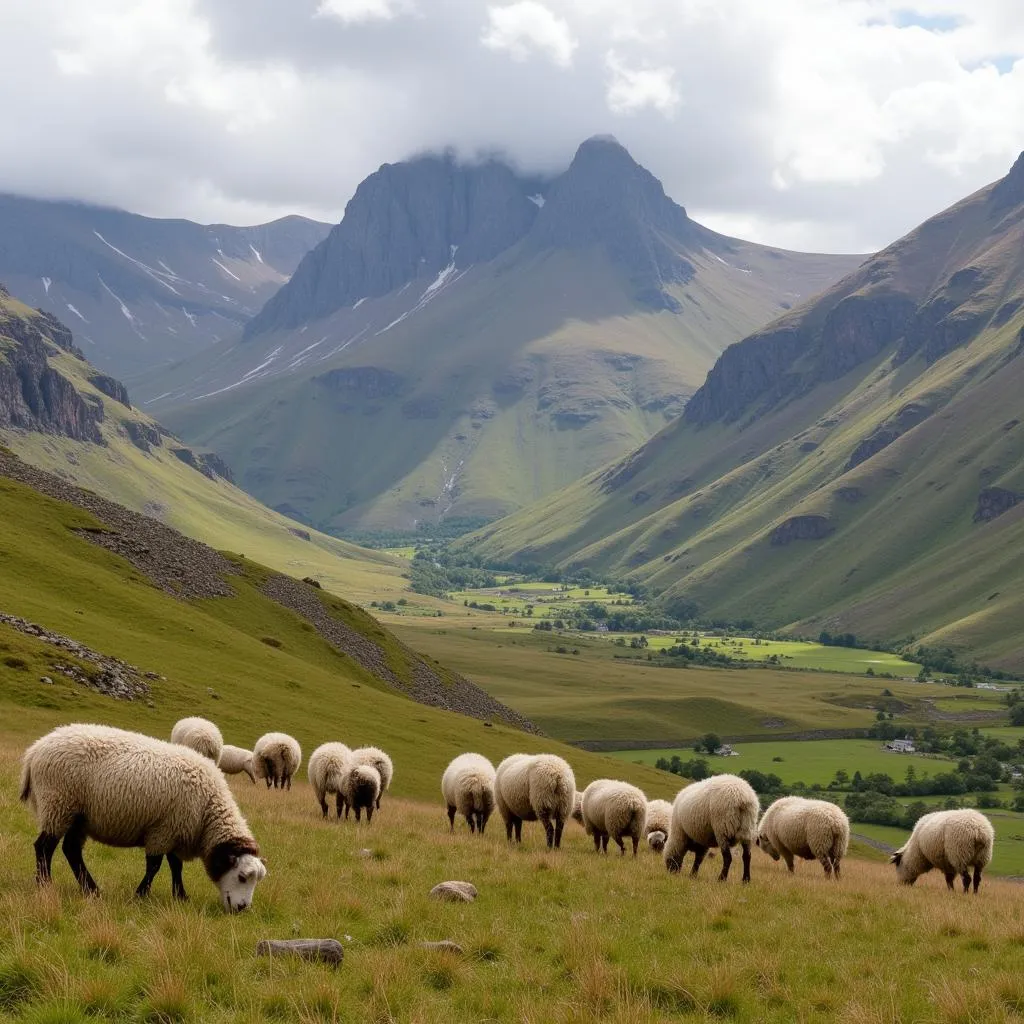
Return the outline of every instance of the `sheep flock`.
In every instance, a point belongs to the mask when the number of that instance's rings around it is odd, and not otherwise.
[[[102,725],[78,724],[58,727],[32,744],[23,756],[20,796],[37,817],[39,834],[34,844],[37,882],[50,882],[53,856],[58,845],[85,895],[99,891],[82,857],[85,840],[145,850],[145,874],[135,893],[146,897],[165,857],[170,868],[173,897],[185,899],[182,863],[200,858],[225,910],[242,911],[251,905],[256,885],[268,873],[258,845],[225,779],[228,774],[245,774],[287,794],[303,759],[299,742],[283,732],[264,733],[250,748],[226,745],[216,724],[192,716],[175,724],[169,741]],[[726,773],[683,787],[673,801],[649,800],[638,787],[618,779],[598,778],[579,791],[570,763],[555,754],[512,753],[496,766],[480,753],[468,752],[455,757],[441,774],[440,787],[450,833],[461,814],[471,833],[482,836],[495,810],[503,821],[509,843],[521,843],[524,822],[540,822],[548,850],[559,850],[570,818],[583,827],[598,855],[607,854],[609,840],[636,859],[641,844],[661,857],[669,873],[679,872],[688,853],[694,854],[690,874],[695,876],[711,850],[721,851],[720,881],[728,880],[735,847],[741,851],[743,882],[750,882],[752,845],[793,871],[795,859],[818,860],[828,877],[838,880],[850,837],[849,822],[841,808],[827,801],[783,796],[762,812],[757,795],[744,779]],[[959,876],[965,893],[978,890],[983,870],[991,862],[994,834],[989,821],[975,810],[952,810],[922,816],[905,845],[892,856],[898,882],[909,885],[934,867],[944,875],[950,890]],[[317,746],[307,762],[308,781],[323,819],[329,819],[329,796],[334,798],[336,817],[371,823],[393,781],[393,761],[380,747],[352,747],[336,739]]]

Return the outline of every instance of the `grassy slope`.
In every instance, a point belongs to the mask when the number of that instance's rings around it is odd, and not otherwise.
[[[1024,519],[1019,508],[986,525],[971,522],[979,491],[987,485],[1020,490],[1024,475],[1019,396],[1024,388],[1024,365],[1016,356],[1022,316],[984,327],[971,343],[928,365],[918,356],[898,366],[893,349],[801,397],[732,422],[697,427],[678,420],[631,458],[629,472],[596,474],[476,535],[475,548],[490,557],[591,565],[644,580],[657,589],[686,593],[711,615],[753,618],[765,626],[793,625],[806,633],[837,627],[873,638],[898,641],[911,633],[931,644],[950,643],[997,665],[1024,668],[1024,646],[1013,626],[1024,605],[1020,558]],[[935,268],[899,265],[899,254],[909,248],[934,261],[945,243],[934,234],[968,218],[947,271],[962,262],[999,268],[1001,291],[983,301],[1007,303],[1021,288],[1016,258],[1007,253],[1001,236],[987,248],[972,198],[879,259],[906,275],[931,273]],[[876,456],[848,471],[845,466],[858,443],[912,402],[936,411]],[[768,534],[792,515],[825,515],[836,529],[828,539],[772,547]],[[858,498],[844,501],[840,489]]]
[[[168,676],[154,684],[154,707],[108,701],[67,683],[41,688],[36,677],[47,657],[39,642],[4,629],[5,658],[22,657],[29,669],[0,666],[0,910],[0,1012],[10,1019],[72,1023],[109,1017],[176,1022],[490,1019],[807,1021],[906,1019],[1003,1021],[1024,1001],[1019,975],[1020,889],[988,879],[978,899],[950,898],[934,877],[907,891],[895,888],[890,868],[850,859],[838,887],[805,864],[794,879],[756,852],[752,887],[713,882],[714,860],[697,883],[668,876],[655,856],[597,858],[574,825],[560,855],[541,851],[536,826],[527,826],[523,851],[509,851],[493,826],[483,840],[447,835],[436,791],[439,772],[450,755],[471,746],[496,757],[512,749],[560,746],[422,707],[377,688],[240,577],[237,597],[187,605],[156,591],[119,559],[67,531],[88,522],[83,514],[4,480],[0,485],[0,608],[23,614]],[[396,757],[394,792],[371,827],[323,823],[304,779],[289,793],[268,792],[236,777],[231,783],[271,866],[251,912],[233,919],[218,912],[213,889],[195,864],[185,867],[192,903],[172,906],[165,872],[145,905],[130,899],[141,872],[141,854],[89,845],[86,856],[105,893],[99,900],[81,900],[58,853],[55,889],[40,893],[32,883],[32,821],[14,798],[17,756],[27,741],[58,722],[91,717],[163,734],[184,711],[211,714],[233,741],[249,742],[267,726],[286,728],[309,748],[328,736],[379,742]],[[258,938],[338,935],[347,948],[339,972],[298,962],[267,962],[251,955]],[[670,795],[675,781],[652,770],[570,750],[580,782],[604,773],[623,774],[657,795]],[[437,904],[426,896],[434,883],[452,877],[472,879],[482,894],[472,906]],[[418,941],[453,938],[467,951],[463,957],[423,950]],[[264,634],[283,641],[279,650],[259,642]],[[828,955],[821,955],[821,929],[829,934]]]
[[[381,335],[374,332],[409,310],[425,284],[336,314],[300,333],[270,335],[223,348],[152,386],[173,393],[154,407],[182,435],[224,453],[247,488],[273,506],[288,501],[322,527],[385,525],[411,528],[415,519],[434,519],[445,513],[493,517],[548,493],[650,438],[701,382],[721,349],[779,311],[783,297],[814,292],[850,266],[850,258],[781,254],[741,244],[735,258],[749,273],[698,253],[694,281],[674,290],[684,307],[684,314],[653,313],[636,305],[620,275],[594,252],[555,252],[524,261],[508,255],[445,288],[433,301]],[[384,368],[404,378],[400,395],[335,394],[309,382],[330,367]],[[294,375],[275,376],[197,401],[192,396],[227,386],[283,346],[267,373],[322,336],[324,349],[351,338],[353,343],[324,362],[309,362]],[[324,445],[325,437],[359,436],[359,445]],[[409,402],[427,403],[429,416],[410,415]]]
[[[626,746],[640,742],[682,743],[711,730],[729,736],[811,732],[826,729],[864,729],[872,724],[886,688],[905,705],[906,720],[923,721],[931,717],[926,701],[950,696],[950,688],[836,673],[788,672],[758,669],[659,668],[613,658],[618,649],[606,641],[522,633],[493,625],[493,618],[482,614],[467,621],[382,617],[408,645],[468,675],[495,697],[526,715],[548,733],[563,739]],[[561,645],[580,653],[557,654],[555,648]]]
[[[216,548],[244,552],[272,567],[295,576],[311,575],[321,580],[325,586],[358,601],[398,595],[408,588],[402,576],[408,567],[397,559],[312,531],[307,542],[289,531],[299,525],[264,506],[242,490],[220,479],[213,481],[180,461],[169,449],[181,446],[166,437],[163,445],[146,454],[131,443],[123,428],[128,420],[152,425],[152,420],[136,409],[129,409],[102,394],[86,379],[94,372],[90,366],[66,352],[50,357],[50,364],[74,384],[81,393],[101,398],[106,418],[101,425],[107,448],[57,436],[0,428],[0,441],[29,463],[51,471],[126,506],[161,519],[169,525]],[[35,312],[13,299],[0,297],[0,308],[30,318]]]

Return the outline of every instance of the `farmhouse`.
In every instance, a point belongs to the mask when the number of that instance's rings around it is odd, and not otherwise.
[[[722,757],[739,756],[738,752],[734,751],[730,744],[723,744],[723,745],[714,750],[714,755]]]
[[[914,753],[916,750],[912,737],[906,737],[901,739],[895,739],[890,741],[885,744],[886,749],[898,753]]]

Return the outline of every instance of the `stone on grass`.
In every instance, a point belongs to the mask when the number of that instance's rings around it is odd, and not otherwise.
[[[303,939],[281,940],[264,939],[257,942],[256,951],[257,956],[271,956],[286,955],[297,956],[304,959],[336,966],[342,964],[344,953],[342,945],[335,939]]]
[[[431,897],[445,901],[456,902],[471,902],[477,897],[477,889],[472,883],[461,881],[445,881],[435,886],[430,892]]]

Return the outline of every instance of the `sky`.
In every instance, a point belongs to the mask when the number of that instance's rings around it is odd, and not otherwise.
[[[558,173],[584,137],[614,134],[692,216],[715,229],[750,239],[804,250],[864,252],[879,248],[946,206],[1002,175],[1024,147],[1024,1],[1016,0],[393,0],[0,0],[0,87],[7,109],[0,159],[0,191],[112,204],[147,215],[254,224],[292,211],[336,222],[359,181],[380,166],[428,150],[453,147],[468,160],[499,152],[526,172]]]

